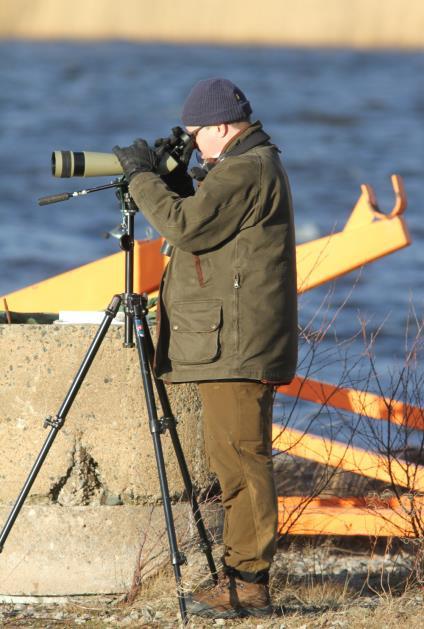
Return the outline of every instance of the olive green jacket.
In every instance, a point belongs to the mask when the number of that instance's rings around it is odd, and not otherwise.
[[[160,315],[155,365],[156,375],[170,382],[180,382],[225,379],[250,379],[276,383],[289,382],[294,376],[297,358],[297,295],[294,232],[291,199],[288,180],[275,147],[269,144],[261,144],[240,155],[223,157],[208,174],[193,196],[183,199],[171,191],[157,174],[144,172],[133,176],[130,185],[130,194],[149,222],[175,247],[163,278],[160,293]],[[226,147],[227,152],[262,125],[256,122]]]

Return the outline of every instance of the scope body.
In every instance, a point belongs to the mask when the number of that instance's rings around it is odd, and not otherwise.
[[[115,154],[111,153],[96,152],[52,151],[51,161],[52,175],[59,178],[80,177],[111,176],[123,175],[123,169],[118,159]],[[180,157],[189,147],[193,148],[193,141],[190,135],[184,131],[180,127],[176,127],[172,130],[173,134],[169,139],[169,143],[166,146],[166,150],[161,151],[159,164],[155,171],[160,175],[164,175],[172,171],[178,166]]]
[[[52,175],[59,178],[82,177],[110,176],[121,175],[124,173],[122,167],[116,156],[112,153],[93,152],[53,151],[51,159]],[[172,171],[178,165],[178,161],[170,154],[166,154],[156,170],[158,174],[166,174]]]
[[[75,177],[107,176],[120,175],[123,173],[122,167],[118,159],[113,153],[89,152],[57,151],[53,151],[51,160],[52,174],[56,177],[64,178]]]

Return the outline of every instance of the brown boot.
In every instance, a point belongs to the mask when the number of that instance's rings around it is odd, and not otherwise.
[[[194,593],[187,602],[187,611],[192,614],[210,618],[234,618],[242,616],[270,616],[274,611],[271,604],[267,585],[246,582],[234,576],[223,575],[219,580],[218,584],[210,589]]]

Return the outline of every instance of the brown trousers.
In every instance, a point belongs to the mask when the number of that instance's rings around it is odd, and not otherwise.
[[[256,572],[269,569],[275,550],[277,527],[277,502],[272,463],[272,421],[273,387],[254,381],[215,381],[198,383],[203,406],[205,449],[210,470],[216,474],[220,483],[225,514],[224,526],[225,564],[244,572]]]

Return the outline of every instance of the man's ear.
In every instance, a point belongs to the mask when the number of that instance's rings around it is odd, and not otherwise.
[[[225,138],[228,133],[228,128],[229,130],[228,124],[224,123],[220,123],[222,124],[217,125],[217,133],[218,137],[223,138]]]

